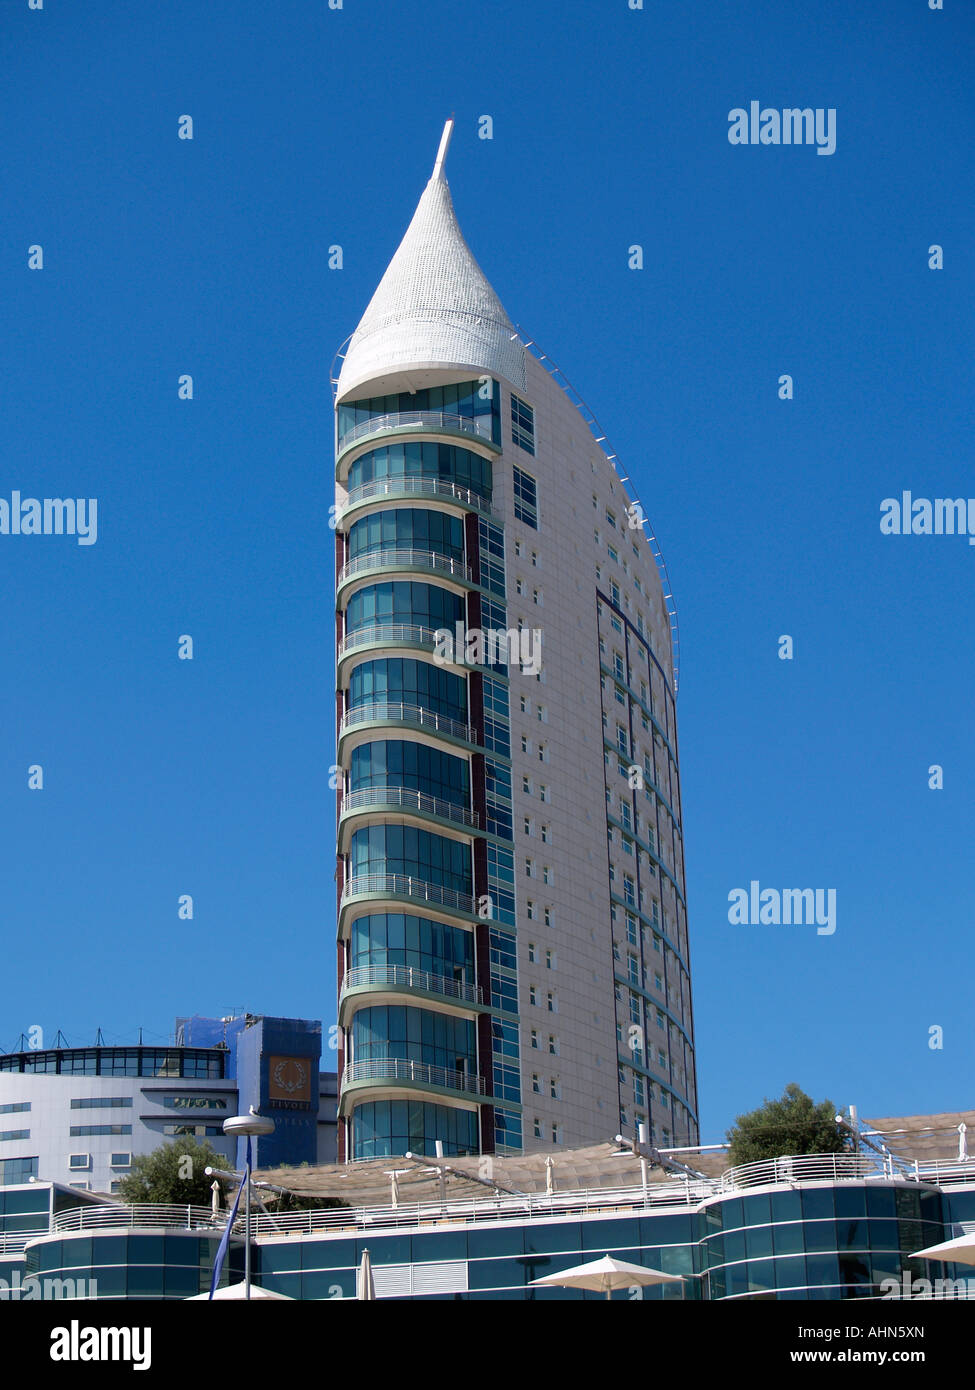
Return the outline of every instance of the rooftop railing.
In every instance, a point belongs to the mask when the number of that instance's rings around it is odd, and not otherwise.
[[[69,1208],[55,1214],[52,1223],[52,1231],[78,1231],[111,1228],[219,1230],[226,1224],[226,1214],[215,1216],[209,1207],[186,1204],[87,1204],[73,1208]]]
[[[394,964],[359,966],[345,972],[342,984],[343,991],[371,985],[420,990],[471,1003],[483,1003],[483,991],[478,985],[425,971],[414,967]]]
[[[443,574],[471,582],[471,568],[464,560],[433,551],[407,548],[390,548],[372,550],[356,557],[345,564],[339,572],[337,586],[358,575],[383,568],[419,568]]]
[[[480,816],[478,812],[453,802],[427,794],[415,789],[398,786],[373,786],[346,793],[342,796],[341,812],[343,816],[377,807],[396,807],[451,820],[470,828],[480,828]]]
[[[475,744],[480,741],[477,731],[471,726],[427,708],[401,702],[381,703],[374,702],[357,706],[346,711],[341,720],[340,737],[353,728],[366,723],[387,721],[414,725],[453,737],[466,742]]]
[[[840,1181],[851,1179],[861,1179],[883,1175],[884,1166],[879,1156],[867,1153],[833,1153],[829,1154],[784,1157],[737,1166],[727,1170],[721,1177],[721,1190],[732,1190],[779,1183]]]
[[[477,1074],[444,1068],[411,1059],[391,1058],[374,1058],[354,1061],[345,1067],[342,1078],[342,1087],[366,1080],[394,1080],[403,1082],[429,1085],[481,1095],[487,1095],[486,1080]]]

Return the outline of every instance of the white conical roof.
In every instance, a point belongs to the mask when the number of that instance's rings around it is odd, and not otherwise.
[[[447,123],[433,174],[422,195],[412,221],[350,341],[338,382],[337,395],[340,400],[365,384],[393,372],[414,368],[459,369],[501,377],[524,390],[526,355],[497,296],[468,247],[459,226],[442,166],[453,122]]]

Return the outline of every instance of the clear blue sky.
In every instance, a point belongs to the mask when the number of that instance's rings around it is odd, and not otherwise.
[[[664,549],[679,606],[683,658],[679,713],[703,1141],[790,1081],[871,1116],[972,1106],[974,550],[958,538],[880,536],[880,501],[888,495],[973,496],[973,13],[966,0],[922,1],[647,0],[641,13],[621,0],[346,2],[339,12],[316,0],[167,0],[167,4],[7,0],[0,18],[0,105],[5,133],[0,265],[3,324],[0,495],[98,497],[99,540],[0,536],[0,812],[3,948],[0,970],[0,1047],[35,1023],[72,1041],[166,1037],[177,1014],[236,1008],[334,1020],[333,702],[330,361],[356,322],[411,216],[451,110],[458,122],[447,168],[462,228],[511,316],[537,338],[590,403],[634,479]],[[837,889],[837,932],[728,924],[728,893],[750,883]],[[837,109],[837,151],[728,144],[728,111],[749,105]],[[27,767],[43,764],[45,790],[27,791]],[[194,636],[195,660],[176,660],[181,633]],[[929,244],[944,245],[945,270],[928,270]],[[182,372],[194,375],[195,400],[176,399]],[[194,921],[176,917],[181,893],[194,895]],[[630,244],[644,246],[645,270],[627,269]],[[344,270],[327,269],[328,245],[343,245]],[[777,398],[781,373],[795,377],[795,400]],[[781,633],[795,638],[795,660],[777,659]],[[927,768],[944,765],[944,790],[928,790]],[[494,117],[494,141],[477,139],[479,115]],[[193,142],[176,138],[181,114],[194,117]],[[44,270],[26,269],[32,244],[44,246]]]

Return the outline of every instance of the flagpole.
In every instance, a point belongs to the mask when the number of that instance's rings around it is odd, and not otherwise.
[[[231,1117],[223,1122],[224,1133],[236,1137],[246,1137],[246,1155],[244,1179],[245,1208],[245,1300],[251,1300],[251,1194],[252,1154],[252,1136],[266,1136],[272,1134],[275,1128],[274,1121],[262,1116],[251,1106],[248,1114]]]

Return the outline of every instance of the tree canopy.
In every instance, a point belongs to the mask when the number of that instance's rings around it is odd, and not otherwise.
[[[212,1197],[211,1186],[213,1179],[204,1172],[207,1166],[226,1169],[229,1159],[215,1151],[208,1141],[199,1142],[193,1137],[180,1137],[157,1148],[149,1154],[136,1156],[132,1162],[131,1171],[120,1181],[118,1195],[124,1203],[191,1204],[210,1207]]]
[[[726,1135],[729,1145],[729,1158],[732,1166],[790,1155],[844,1152],[849,1146],[849,1136],[836,1122],[836,1108],[828,1098],[817,1104],[795,1083],[790,1083],[779,1100],[765,1099],[761,1107],[738,1116]]]

